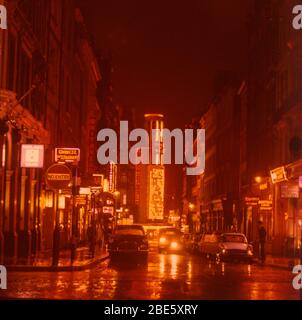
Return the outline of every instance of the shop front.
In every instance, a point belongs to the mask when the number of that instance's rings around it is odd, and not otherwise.
[[[289,257],[293,257],[299,254],[300,246],[301,248],[302,226],[302,201],[301,197],[302,179],[302,160],[299,160],[284,167],[275,169],[271,172],[274,185],[274,223],[273,227],[274,231],[273,248],[273,253]],[[276,173],[283,171],[283,175],[279,174],[277,177]]]

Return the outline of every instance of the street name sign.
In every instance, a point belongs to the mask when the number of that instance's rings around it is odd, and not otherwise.
[[[70,163],[79,162],[80,160],[80,149],[76,148],[56,148],[55,151],[55,162]]]

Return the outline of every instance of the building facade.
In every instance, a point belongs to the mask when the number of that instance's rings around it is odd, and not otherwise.
[[[0,30],[0,97],[1,137],[0,141],[1,163],[1,174],[0,243],[0,251],[1,257],[14,262],[20,259],[26,259],[40,251],[52,248],[56,207],[48,205],[54,200],[47,202],[48,187],[45,182],[45,171],[54,161],[54,148],[59,147],[75,147],[82,151],[79,166],[84,178],[92,174],[97,168],[96,160],[91,153],[96,149],[96,124],[100,115],[100,106],[96,97],[96,88],[101,76],[91,43],[80,12],[73,1],[39,1],[39,6],[29,0],[6,2],[8,14],[8,30]],[[44,167],[40,169],[20,168],[21,144],[44,145]],[[61,230],[63,243],[67,244],[71,236],[71,213],[68,209],[71,196],[67,191],[65,202],[66,206],[61,213]]]
[[[262,221],[267,232],[267,251],[277,254],[293,256],[301,247],[302,218],[301,195],[302,180],[301,176],[302,148],[301,106],[302,98],[301,92],[302,80],[301,72],[302,44],[298,33],[292,26],[292,9],[296,3],[290,0],[260,0],[255,2],[250,18],[248,71],[243,81],[225,81],[201,118],[200,127],[206,129],[206,166],[201,183],[189,183],[186,176],[184,184],[189,190],[188,194],[202,197],[193,201],[192,208],[201,201],[201,224],[204,231],[227,230],[234,229],[245,233],[250,241],[258,242],[258,222]],[[187,207],[190,200],[186,199],[183,204]]]
[[[278,1],[256,1],[251,27],[250,40],[250,68],[248,78],[248,85],[249,135],[248,139],[249,149],[248,157],[249,161],[248,170],[250,177],[257,176],[262,177],[263,182],[258,185],[258,189],[262,188],[261,192],[266,194],[266,200],[271,202],[268,210],[262,210],[255,216],[265,222],[268,232],[268,237],[272,245],[272,251],[281,254],[293,253],[300,245],[300,231],[301,209],[299,183],[299,164],[302,157],[301,148],[301,88],[302,84],[301,77],[301,38],[296,30],[292,26],[292,9],[296,3],[290,0]],[[284,175],[276,179],[275,175],[282,171]],[[296,192],[289,192],[292,188]]]

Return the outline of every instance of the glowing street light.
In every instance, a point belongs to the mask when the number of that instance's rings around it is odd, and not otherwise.
[[[194,211],[195,209],[195,204],[191,203],[189,203],[189,207],[190,211]]]
[[[258,176],[254,178],[255,182],[257,183],[261,183],[262,181],[262,177],[260,176]]]

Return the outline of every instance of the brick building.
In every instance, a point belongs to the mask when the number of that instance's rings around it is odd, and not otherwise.
[[[0,30],[0,106],[1,128],[0,140],[1,166],[0,174],[1,178],[0,195],[1,199],[0,216],[0,256],[15,260],[28,257],[42,249],[52,248],[52,236],[54,224],[54,207],[47,208],[45,195],[47,190],[44,180],[45,169],[54,162],[54,147],[76,147],[81,149],[80,169],[84,179],[90,176],[97,168],[96,160],[92,153],[96,148],[96,125],[100,116],[100,106],[96,97],[96,89],[101,77],[99,69],[83,19],[73,0],[63,1],[39,1],[39,6],[35,1],[25,0],[11,0],[6,3],[8,14],[8,30]],[[42,144],[45,148],[44,169],[30,169],[20,168],[20,148],[24,144]],[[62,231],[67,242],[70,235],[69,212],[62,212]]]

